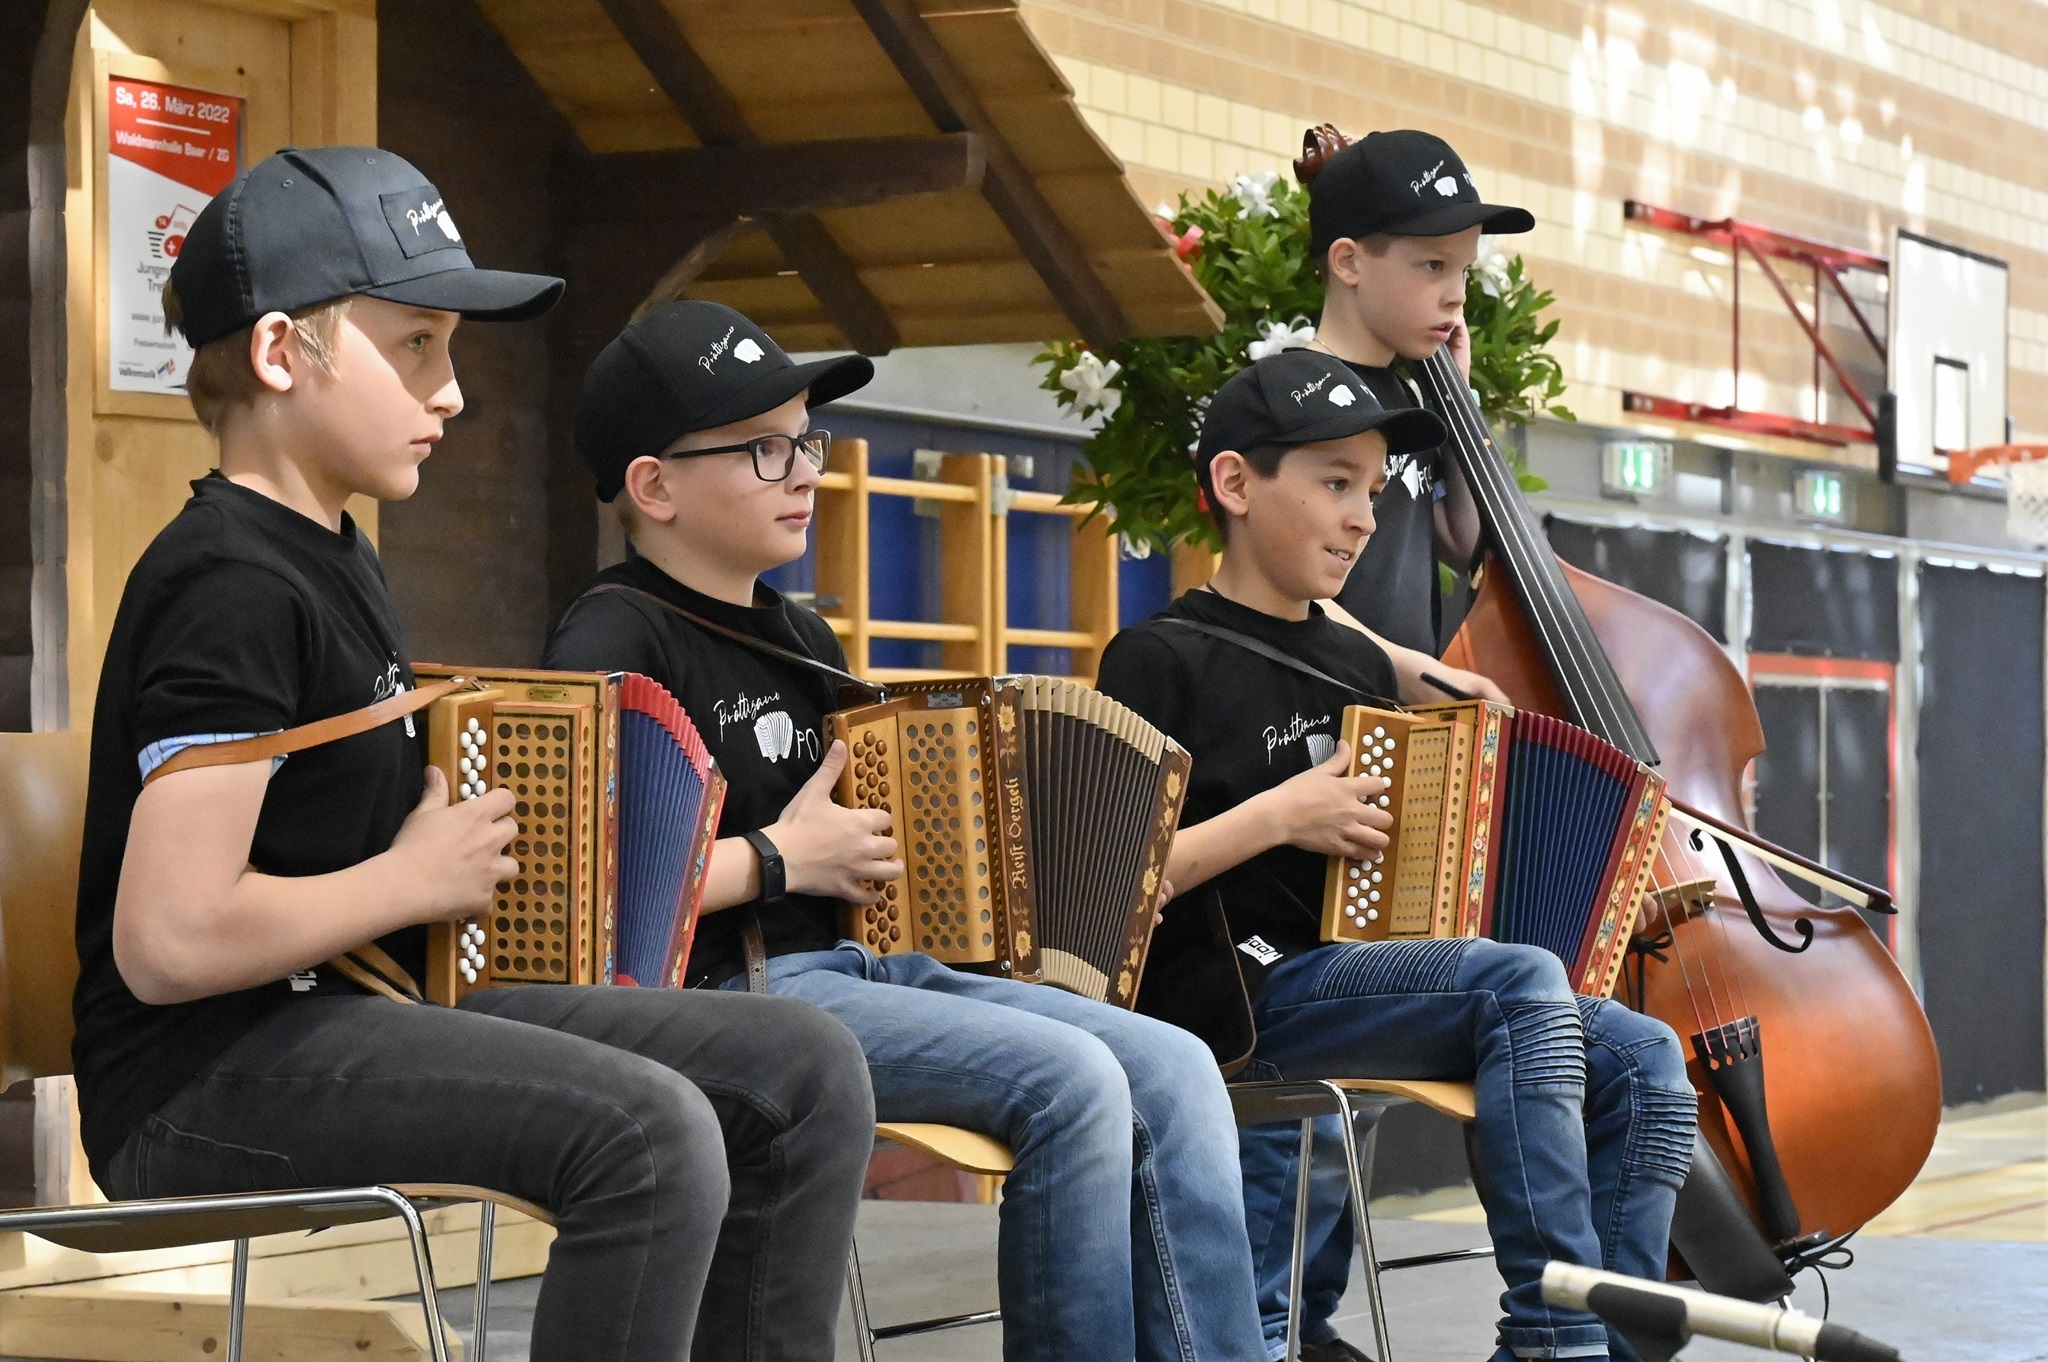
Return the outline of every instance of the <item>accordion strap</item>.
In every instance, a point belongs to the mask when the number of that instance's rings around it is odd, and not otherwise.
[[[417,982],[380,947],[372,942],[336,956],[325,963],[360,986],[394,1001],[410,1004],[422,1003],[424,999]]]
[[[622,583],[600,583],[582,594],[569,608],[601,593],[623,593],[639,597],[680,618],[755,651],[829,676],[843,688],[850,687],[862,692],[871,704],[887,700],[886,688],[865,681],[844,670],[799,652],[782,647],[750,634],[717,623],[646,590]]]
[[[750,907],[745,909],[741,929],[741,941],[745,962],[748,992],[756,994],[769,993],[767,958],[763,933],[758,910]]]
[[[1361,697],[1375,706],[1400,709],[1399,703],[1333,677],[1308,663],[1256,637],[1219,625],[1178,617],[1166,617],[1160,623],[1183,627],[1232,644],[1285,668]]]
[[[419,711],[447,694],[475,685],[465,678],[454,678],[400,693],[370,705],[300,726],[250,738],[186,747],[155,768],[145,780],[144,785],[166,774],[194,768],[248,763],[282,756],[364,733]]]

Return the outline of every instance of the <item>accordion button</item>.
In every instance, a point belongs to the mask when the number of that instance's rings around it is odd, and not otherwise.
[[[1379,916],[1378,910],[1374,909],[1369,909],[1366,914],[1367,921],[1377,921]]]
[[[1382,727],[1376,726],[1372,733],[1375,738],[1384,738],[1386,735],[1386,730]]]
[[[1389,796],[1383,795],[1377,798],[1377,806],[1381,808],[1386,808],[1390,807],[1390,800]]]

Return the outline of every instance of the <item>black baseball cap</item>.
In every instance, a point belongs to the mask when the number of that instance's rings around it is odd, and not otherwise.
[[[439,190],[407,161],[381,148],[331,146],[305,149],[285,148],[237,176],[195,219],[169,275],[183,311],[180,330],[194,348],[231,334],[271,311],[288,312],[358,294],[462,315],[475,320],[516,321],[543,315],[559,298],[565,285],[558,278],[475,268]]]
[[[797,365],[767,333],[742,313],[721,304],[699,299],[670,302],[627,326],[597,357],[584,379],[573,430],[577,450],[595,476],[599,498],[609,503],[623,488],[626,469],[638,458],[656,455],[682,436],[725,425],[775,409],[809,388],[808,407],[821,406],[864,387],[874,376],[872,361],[852,354]]]
[[[1428,237],[1455,234],[1476,225],[1495,235],[1532,231],[1536,221],[1526,209],[1484,203],[1462,159],[1442,138],[1417,130],[1372,132],[1328,158],[1309,186],[1313,254],[1320,260],[1336,240],[1379,234]]]
[[[1435,414],[1420,408],[1386,409],[1344,362],[1320,351],[1296,349],[1269,356],[1238,372],[1214,394],[1204,417],[1195,459],[1206,483],[1208,465],[1217,454],[1229,450],[1242,452],[1265,446],[1294,447],[1379,430],[1385,435],[1389,454],[1418,453],[1436,448],[1447,439],[1447,429]]]

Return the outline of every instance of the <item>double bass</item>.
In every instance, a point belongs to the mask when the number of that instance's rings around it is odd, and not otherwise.
[[[1622,1000],[1672,1026],[1689,1053],[1689,1073],[1701,1099],[1701,1143],[1678,1219],[1695,1213],[1686,1195],[1726,1175],[1775,1258],[1789,1271],[1813,1262],[1892,1203],[1915,1178],[1932,1148],[1940,1114],[1940,1066],[1926,1015],[1909,984],[1855,907],[1815,907],[1779,878],[1785,870],[1884,912],[1889,896],[1761,840],[1744,824],[1742,772],[1765,745],[1754,697],[1729,658],[1698,623],[1659,603],[1560,562],[1540,529],[1447,347],[1418,367],[1433,406],[1451,428],[1450,450],[1471,489],[1486,537],[1477,593],[1443,660],[1490,677],[1516,705],[1568,719],[1660,770],[1678,810],[1662,847]],[[1296,174],[1305,186],[1347,139],[1327,124],[1307,132]],[[1744,1292],[1758,1298],[1790,1290],[1783,1272],[1767,1270]]]

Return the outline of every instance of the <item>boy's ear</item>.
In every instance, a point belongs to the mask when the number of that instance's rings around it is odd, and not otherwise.
[[[659,524],[671,523],[676,517],[677,509],[665,481],[663,461],[656,457],[644,456],[633,461],[625,471],[623,496],[627,497],[638,515]]]
[[[1324,271],[1326,280],[1336,282],[1354,288],[1360,284],[1360,258],[1364,252],[1355,239],[1346,237],[1335,240],[1327,252]]]
[[[257,381],[263,387],[278,393],[289,391],[294,385],[297,368],[304,361],[298,350],[291,318],[283,312],[273,311],[257,319],[251,330],[248,358]]]
[[[1248,514],[1248,492],[1253,473],[1251,466],[1238,451],[1226,450],[1215,455],[1211,461],[1209,471],[1213,492],[1212,501],[1219,510],[1229,515],[1241,517]]]

